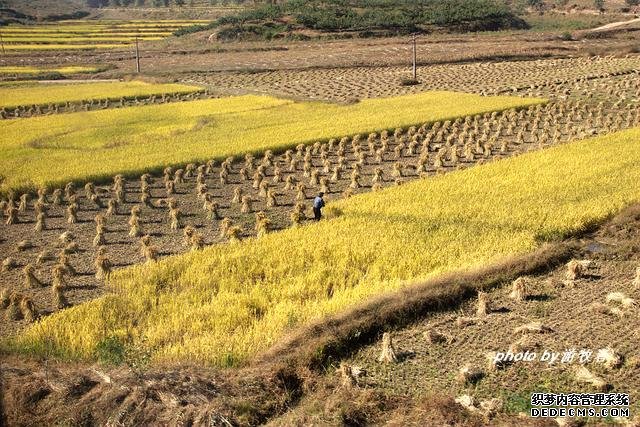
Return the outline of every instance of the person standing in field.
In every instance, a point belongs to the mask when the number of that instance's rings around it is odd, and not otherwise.
[[[325,203],[323,199],[324,193],[320,191],[314,200],[313,205],[314,218],[317,222],[318,221],[320,220],[322,215],[321,210],[325,205]]]

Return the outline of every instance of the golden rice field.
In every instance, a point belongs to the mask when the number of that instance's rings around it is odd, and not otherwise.
[[[279,150],[307,142],[401,127],[468,115],[536,104],[544,100],[509,97],[482,97],[477,95],[448,92],[431,92],[392,98],[367,100],[348,106],[313,102],[301,103],[264,96],[246,96],[66,114],[0,121],[0,169],[4,175],[0,190],[60,185],[72,180],[87,180],[96,181],[109,178],[118,173],[134,175],[171,165],[215,159],[268,149]],[[47,94],[31,94],[33,101]],[[66,88],[65,96],[71,96],[71,88]],[[13,97],[10,102],[18,102],[22,97]],[[0,88],[0,99],[6,99]]]
[[[578,141],[521,156],[331,203],[342,215],[332,219],[254,239],[217,246],[116,272],[110,283],[117,292],[47,317],[7,344],[18,351],[38,354],[51,353],[74,359],[91,359],[98,344],[108,337],[148,349],[155,361],[190,361],[221,366],[238,365],[268,347],[294,327],[357,304],[371,296],[409,286],[413,282],[448,271],[484,265],[502,257],[531,251],[544,241],[582,230],[640,199],[640,144],[640,128],[602,137]]]
[[[16,75],[23,76],[28,75],[33,76],[42,75],[50,73],[55,73],[65,75],[84,74],[100,72],[103,68],[95,66],[71,66],[49,67],[19,66],[0,66],[0,76],[5,75]]]
[[[174,93],[189,93],[202,90],[202,87],[180,84],[156,84],[137,81],[122,82],[70,83],[53,83],[49,84],[37,83],[9,83],[0,85],[0,108],[10,108],[21,106],[56,104],[72,102],[109,99],[119,99],[123,97],[137,97]],[[51,117],[52,122],[65,122],[65,116]],[[9,127],[22,127],[14,123],[5,123]]]
[[[32,51],[63,50],[87,50],[106,49],[110,49],[126,47],[126,45],[109,43],[97,44],[56,44],[52,43],[50,44],[20,44],[6,45],[4,50],[11,51]]]
[[[137,38],[143,41],[158,40],[170,36],[172,32],[180,28],[205,22],[200,20],[119,21],[99,21],[80,20],[76,21],[66,21],[28,26],[20,25],[10,25],[0,29],[0,34],[3,39],[5,50],[11,51],[54,50],[78,50],[120,48],[129,46]]]
[[[48,36],[44,37],[26,37],[20,36],[6,37],[4,41],[8,43],[8,49],[14,46],[27,45],[27,44],[36,45],[35,44],[48,46],[49,45],[61,45],[70,43],[77,44],[87,44],[92,42],[121,43],[130,43],[135,41],[136,36],[124,36],[118,35],[114,36],[106,35],[101,35],[99,36],[82,37],[76,36],[58,36],[52,37]],[[142,40],[160,40],[171,34],[165,34],[153,35],[144,35],[144,37],[138,37]]]

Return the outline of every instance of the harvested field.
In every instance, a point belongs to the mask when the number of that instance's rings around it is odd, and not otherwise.
[[[266,93],[303,99],[320,99],[338,102],[345,102],[351,100],[390,96],[434,90],[446,90],[494,95],[514,92],[523,95],[545,96],[548,90],[571,91],[592,84],[606,84],[608,79],[614,79],[618,76],[626,76],[633,85],[634,91],[616,101],[637,102],[636,72],[640,69],[640,59],[637,55],[626,58],[579,58],[548,60],[478,63],[455,65],[436,65],[418,68],[419,84],[402,86],[401,82],[410,76],[407,67],[336,68],[304,70],[282,70],[262,72],[218,73],[200,73],[182,78],[187,83],[206,85],[219,91],[259,93]],[[613,82],[607,88],[618,88],[617,83]]]
[[[475,148],[472,162],[462,160],[457,167],[464,167],[479,161],[507,156],[576,138],[583,138],[596,132],[605,133],[631,125],[634,117],[619,108],[612,108],[611,103],[606,102],[596,107],[578,102],[561,100],[540,110],[531,109],[524,115],[520,114],[514,128],[505,129],[506,120],[499,115],[481,118],[477,123],[478,128],[484,129],[489,122],[491,129],[498,131],[490,143]],[[252,214],[242,214],[239,203],[235,208],[230,202],[235,187],[240,187],[245,195],[255,192],[250,180],[244,182],[240,176],[242,164],[231,164],[229,179],[230,185],[221,185],[214,183],[217,168],[210,171],[213,176],[206,180],[214,198],[226,202],[219,204],[221,216],[229,217],[243,229],[242,236],[255,234],[256,221]],[[123,266],[144,260],[137,247],[137,238],[128,237],[127,215],[119,215],[110,220],[114,226],[107,235],[107,242],[113,245],[110,256],[116,266]],[[224,241],[220,236],[219,228],[209,226],[208,214],[186,188],[176,185],[177,193],[172,195],[178,202],[189,223],[193,224],[203,236],[206,244]],[[167,218],[163,212],[156,210],[145,212],[144,229],[153,235],[154,245],[163,248],[159,255],[179,253],[188,249],[167,230]],[[93,252],[90,250],[76,254],[74,264],[88,274],[73,280],[82,286],[78,292],[69,292],[69,301],[73,304],[101,295],[104,290],[93,278]],[[279,206],[268,208],[258,198],[253,200],[253,210],[266,209],[274,230],[288,227],[290,223],[289,215],[295,202],[295,191],[283,193],[276,189]],[[91,245],[95,227],[91,221],[96,211],[91,212],[93,203],[80,197],[80,218],[84,210],[88,209],[86,220],[75,225],[79,234],[82,247]],[[45,231],[43,235],[43,249],[49,245],[45,242],[56,241],[56,236],[67,228],[65,211],[61,208],[59,214],[53,213],[50,221],[55,231]],[[409,166],[403,168],[403,181],[419,177],[415,167],[411,167],[411,158],[418,159],[420,153],[405,146],[402,163]],[[380,183],[383,187],[394,184],[394,156],[383,155],[383,161],[378,167],[382,168],[383,177]],[[428,174],[454,169],[456,164],[446,155],[441,165],[431,156],[425,166]],[[130,198],[140,191],[139,185],[133,182],[127,184],[127,199],[119,208],[126,213],[137,204],[137,196]],[[331,182],[331,194],[337,195],[350,186],[350,172],[346,172],[335,183]],[[159,180],[151,179],[151,201],[163,199],[166,193],[165,184]],[[373,165],[365,164],[362,170],[366,181],[375,175],[375,160]],[[305,177],[298,163],[294,175],[296,182],[304,182],[311,178]],[[312,163],[316,168],[325,167],[317,152],[312,151]],[[345,152],[347,162],[356,161],[357,157],[348,143]],[[35,298],[46,306],[50,304],[47,293],[43,292]],[[27,222],[13,227],[29,230],[34,224],[33,219],[29,220],[27,214]],[[612,88],[622,76],[601,79]],[[36,273],[46,279],[50,274],[46,267],[37,267]],[[288,174],[286,156],[276,156],[276,163],[284,162],[284,172]],[[19,266],[34,260],[15,255]],[[457,133],[446,130],[440,137],[442,141]],[[372,184],[366,184],[352,192],[367,191],[372,188]],[[440,144],[434,143],[430,150],[437,154],[440,150]],[[332,166],[338,159],[331,154],[328,159]],[[9,281],[20,280],[20,271],[14,270],[15,278]],[[584,123],[584,113],[595,119]],[[6,241],[8,247],[17,243],[13,238]],[[328,178],[331,173],[321,172],[319,177]],[[17,323],[9,326],[9,331],[21,325]],[[104,193],[101,198],[105,203],[109,197]],[[616,93],[611,90],[603,89],[603,93]],[[458,149],[461,156],[464,147],[460,145]],[[396,146],[392,141],[391,146],[395,152]],[[238,185],[231,184],[238,178]],[[189,183],[194,177],[184,180]]]
[[[637,221],[631,224],[619,222],[599,231],[587,240],[577,258],[593,262],[587,275],[575,281],[567,281],[565,265],[549,273],[530,277],[529,297],[520,303],[509,297],[511,286],[507,285],[489,292],[488,299],[493,309],[486,319],[466,327],[456,326],[456,319],[461,316],[475,317],[476,302],[470,301],[453,311],[429,316],[412,326],[393,334],[398,351],[411,354],[403,363],[385,366],[374,362],[380,350],[380,342],[360,350],[347,363],[363,367],[368,373],[367,384],[378,389],[415,397],[417,401],[426,394],[443,393],[454,396],[469,392],[478,400],[500,397],[508,414],[527,413],[531,407],[529,400],[531,392],[573,393],[598,391],[597,386],[578,383],[574,373],[576,366],[585,366],[608,383],[612,390],[636,396],[640,393],[640,372],[637,364],[640,354],[633,340],[640,325],[636,310],[608,300],[610,293],[622,293],[631,298],[639,298],[638,289],[633,284],[639,259],[637,250],[640,227]],[[545,350],[562,353],[573,351],[573,359],[552,364],[541,362],[516,362],[503,369],[487,370],[486,353],[509,350],[521,337],[513,329],[532,321],[538,321],[550,328],[552,332],[541,334],[530,333],[523,336],[527,343],[523,347],[539,353]],[[459,366],[470,365],[484,369],[487,374],[474,388],[465,387],[454,380]],[[598,350],[608,348],[621,356],[620,365],[610,366],[596,360]],[[430,344],[424,335],[426,330],[436,330],[452,339],[451,343]],[[599,310],[600,306],[623,309],[620,315]],[[636,414],[640,408],[639,402],[632,402],[631,413]],[[629,216],[637,219],[638,209]]]
[[[595,231],[579,238],[572,256],[592,263],[589,275],[573,282],[566,281],[566,263],[528,275],[529,297],[519,302],[510,297],[513,279],[502,281],[501,286],[485,288],[492,309],[487,317],[465,327],[456,325],[457,318],[476,318],[476,298],[470,298],[464,303],[432,311],[408,326],[391,331],[396,353],[400,355],[398,363],[385,364],[377,361],[382,345],[380,332],[375,340],[342,361],[347,366],[356,367],[364,372],[354,387],[343,387],[343,378],[336,361],[320,383],[288,413],[271,421],[268,425],[340,425],[346,419],[356,416],[368,424],[409,425],[437,424],[455,421],[456,425],[467,426],[492,425],[553,426],[565,422],[583,423],[587,419],[533,419],[528,415],[531,392],[572,393],[588,393],[598,390],[594,386],[578,382],[574,373],[577,367],[585,366],[611,386],[610,392],[619,392],[637,396],[639,392],[638,348],[629,340],[636,335],[638,318],[635,312],[626,310],[624,318],[591,310],[593,306],[605,304],[615,308],[615,303],[607,303],[607,295],[612,292],[621,292],[631,297],[639,297],[633,281],[640,258],[636,249],[640,243],[640,208],[636,205]],[[575,350],[574,360],[550,364],[542,362],[515,362],[491,370],[486,353],[524,346],[539,354],[545,350],[560,352]],[[459,368],[466,365],[483,370],[486,375],[474,385],[465,385],[456,380]],[[453,400],[467,394],[476,404],[497,398],[495,410],[488,413],[478,406],[466,408]],[[535,319],[553,330],[547,333],[515,334],[514,329]],[[621,365],[608,365],[596,361],[597,351],[608,347],[621,357]],[[638,403],[632,401],[630,425],[637,419]],[[593,351],[588,362],[580,363],[581,350]],[[591,419],[588,425],[611,425]],[[348,330],[342,325],[336,325],[342,331]],[[434,339],[440,333],[443,339]]]
[[[127,17],[127,7],[95,9],[90,20],[0,29],[3,43],[30,49],[3,51],[0,62],[0,94],[0,378],[0,425],[347,425],[574,426],[583,420],[529,417],[531,392],[630,392],[632,425],[637,424],[639,355],[634,345],[640,270],[637,253],[640,216],[639,194],[640,62],[633,30],[596,33],[568,31],[623,19],[608,10],[631,7],[620,0],[605,3],[606,13],[579,9],[590,0],[578,3],[532,18],[533,29],[513,32],[421,35],[417,41],[417,81],[411,81],[411,37],[330,39],[347,33],[296,32],[297,41],[275,36],[290,23],[260,16],[241,24],[274,40],[220,43],[216,29],[179,37],[168,36],[203,14],[180,21],[190,7],[143,8]],[[488,352],[525,349],[598,354],[605,363],[488,363]],[[144,80],[147,87],[189,86],[190,92],[111,93],[109,80],[133,86]],[[324,220],[315,224],[310,206],[318,191],[325,192]],[[92,84],[12,82],[37,79],[96,79]],[[139,37],[142,73],[135,74],[135,55],[130,41]],[[589,426],[626,420],[590,418]],[[126,18],[129,22],[105,21],[108,16]],[[93,94],[79,93],[94,84]]]
[[[45,347],[62,356],[86,358],[92,356],[100,342],[111,337],[147,346],[156,360],[190,360],[218,365],[235,365],[265,348],[292,327],[345,308],[368,297],[402,287],[408,281],[422,279],[457,268],[477,266],[508,255],[534,250],[540,243],[583,231],[639,198],[635,183],[640,177],[632,166],[640,157],[640,152],[632,142],[640,133],[632,130],[618,134],[577,142],[429,180],[410,183],[397,189],[359,197],[332,205],[340,214],[336,219],[243,242],[221,246],[117,273],[110,283],[118,292],[47,318],[18,338],[17,348],[27,352],[41,352]]]
[[[412,379],[430,387],[432,374],[422,362],[448,344],[426,345],[423,333],[426,327],[433,327],[434,319],[444,319],[446,325],[453,314],[440,308],[425,316],[425,321],[405,330],[393,332],[398,352],[412,355],[391,366],[375,362],[380,347],[377,341],[355,353],[349,362],[368,370],[355,387],[344,387],[336,358],[321,367],[310,365],[295,352],[275,352],[268,363],[258,362],[245,369],[220,371],[184,366],[177,368],[160,367],[114,368],[106,366],[59,363],[49,358],[44,362],[5,357],[0,364],[5,395],[3,401],[7,422],[11,424],[48,424],[65,420],[72,424],[89,420],[96,425],[117,421],[125,424],[162,420],[169,424],[173,422],[226,422],[242,425],[342,425],[353,419],[369,424],[414,425],[454,423],[461,426],[543,426],[558,425],[553,419],[534,420],[517,414],[525,407],[529,389],[539,383],[538,378],[526,372],[520,381],[513,374],[518,365],[492,373],[485,379],[498,390],[503,386],[495,380],[504,376],[508,385],[504,393],[489,392],[489,385],[480,384],[478,398],[486,396],[504,396],[501,409],[487,418],[477,411],[471,412],[454,401],[459,390],[474,395],[473,390],[462,389],[456,384],[446,389],[435,384],[433,389],[419,390],[411,385]],[[550,256],[539,253],[516,260],[487,268],[497,270],[490,275],[484,270],[468,272],[468,286],[482,286],[487,276],[503,277],[492,284],[491,299],[496,298],[495,308],[503,301],[525,315],[554,312],[554,302],[565,301],[570,314],[576,309],[567,296],[588,300],[596,299],[607,289],[623,290],[634,296],[627,284],[632,277],[631,263],[638,262],[637,251],[640,222],[639,208],[635,206],[571,245],[576,245],[574,256],[596,262],[595,276],[580,280],[573,289],[557,283],[567,268],[562,263],[556,268],[562,249]],[[535,269],[528,272],[537,284],[556,283],[534,291],[551,291],[547,298],[532,298],[518,306],[506,297],[514,266],[522,261]],[[603,376],[617,385],[624,374],[632,378],[613,390],[635,394],[635,348],[622,349],[623,365],[612,371],[603,371]],[[348,332],[353,317],[346,313],[320,323],[317,327],[328,335],[336,329],[352,337],[340,347],[345,351],[357,351],[356,335]],[[467,339],[483,348],[482,338],[474,335],[478,326],[457,332],[452,346],[458,349]],[[591,387],[578,384],[562,376],[567,382],[558,386],[551,380],[542,388],[557,391],[570,384],[570,392],[591,391]],[[561,335],[576,325],[575,319],[564,314],[553,324]],[[601,341],[605,345],[616,340],[627,328],[605,328],[612,336]],[[600,318],[578,326],[582,330],[590,325],[606,327]],[[497,312],[490,315],[497,322],[511,312]],[[304,350],[316,354],[312,349],[306,340]],[[404,389],[402,395],[393,389],[394,384]],[[133,360],[141,361],[141,354],[132,353]],[[471,302],[461,310],[472,311]],[[551,336],[539,335],[539,339],[548,340]],[[459,310],[459,306],[453,305],[448,309]]]
[[[184,73],[205,73],[225,71],[261,71],[339,68],[403,67],[408,78],[410,76],[411,46],[407,38],[296,41],[292,40],[275,40],[270,42],[222,43],[212,43],[208,41],[209,33],[185,37],[169,38],[159,41],[144,42],[141,49],[141,61],[144,72],[151,75],[175,78]],[[623,56],[634,51],[635,41],[633,36],[620,36],[600,40],[596,43],[587,43],[580,41],[563,41],[553,34],[522,33],[479,33],[471,37],[456,35],[431,35],[418,39],[418,66],[442,64],[470,64],[480,62],[511,61],[525,61],[537,59],[560,59],[612,55]],[[61,62],[71,61],[87,64],[106,64],[114,68],[105,75],[119,77],[135,70],[133,49],[128,47],[124,50],[67,51],[7,52],[0,60],[0,65],[12,65],[18,63],[25,65],[57,64]]]

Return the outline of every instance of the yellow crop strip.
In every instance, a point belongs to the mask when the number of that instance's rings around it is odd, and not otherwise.
[[[8,36],[45,35],[49,34],[56,35],[83,35],[106,34],[135,34],[160,33],[169,34],[178,27],[143,28],[131,28],[125,27],[121,28],[99,27],[86,28],[70,27],[54,27],[50,28],[42,27],[32,27],[30,28],[12,28],[9,30],[4,30],[1,34]]]
[[[0,187],[0,192],[13,188],[30,188],[47,185],[60,185],[72,180],[96,180],[108,178],[117,173],[140,174],[150,169],[158,169],[167,165],[207,160],[269,149],[281,149],[305,142],[418,124],[438,120],[540,103],[542,100],[507,97],[490,97],[448,92],[431,92],[394,98],[367,100],[348,106],[319,103],[301,103],[264,96],[246,96],[58,115],[0,121],[0,169],[5,178]],[[83,90],[83,86],[68,89],[68,95]],[[21,97],[16,97],[10,102],[27,102]],[[31,102],[41,99],[39,93]],[[104,93],[114,93],[112,88]],[[77,98],[87,98],[85,93]]]
[[[130,44],[19,44],[9,45],[5,45],[5,51],[23,51],[46,50],[88,50],[105,49],[126,48],[130,46]]]
[[[34,84],[4,85],[0,87],[0,108],[14,107],[21,105],[45,105],[51,103],[61,103],[97,99],[117,99],[122,97],[146,96],[155,94],[172,93],[187,93],[201,90],[201,87],[178,84],[153,84],[137,81],[129,82],[113,82],[56,84]],[[59,117],[52,121],[64,122],[66,117]]]
[[[5,37],[6,46],[10,48],[12,44],[21,44],[25,43],[41,45],[42,44],[68,44],[71,48],[77,44],[96,42],[109,42],[114,43],[119,42],[130,43],[135,41],[136,36],[122,36],[116,35],[112,36],[92,37],[77,36],[67,37],[50,37],[46,35],[41,37],[21,37],[19,36]],[[160,40],[165,37],[159,36],[141,35],[136,37],[140,40]]]
[[[111,283],[118,292],[43,319],[6,346],[20,352],[42,354],[52,351],[61,357],[91,359],[98,344],[108,337],[148,348],[156,361],[191,361],[220,366],[241,364],[254,354],[263,351],[294,327],[357,304],[374,295],[410,286],[411,282],[453,270],[484,265],[508,255],[529,252],[542,242],[584,229],[640,199],[640,128],[598,138],[580,141],[465,170],[339,201],[333,204],[344,212],[341,217],[240,242],[222,245],[117,272]]]
[[[81,50],[108,49],[128,47],[115,42],[130,42],[132,37],[138,35],[141,40],[149,41],[158,40],[169,36],[177,29],[206,22],[197,20],[190,21],[180,20],[140,21],[63,21],[53,24],[45,24],[29,26],[12,25],[2,28],[1,32],[5,41],[5,49],[14,51],[53,50]],[[88,42],[97,42],[92,45]]]
[[[57,73],[65,75],[73,74],[92,73],[98,72],[102,69],[101,67],[85,66],[67,66],[59,67],[43,68],[28,66],[0,66],[0,75],[9,75],[13,74],[22,75],[36,75],[50,73]]]
[[[44,33],[15,33],[3,34],[4,41],[17,38],[36,41],[40,39],[71,39],[76,38],[99,39],[106,37],[163,37],[170,36],[172,32],[101,32],[79,33],[81,34],[66,32],[48,32]]]

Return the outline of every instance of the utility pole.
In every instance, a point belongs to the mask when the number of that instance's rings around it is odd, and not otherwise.
[[[412,66],[413,75],[413,80],[417,82],[417,56],[416,41],[417,35],[413,34],[412,40],[413,52],[413,63],[412,61],[413,67]]]
[[[140,64],[139,49],[138,36],[136,35],[135,39],[136,57],[136,73],[140,74]]]

